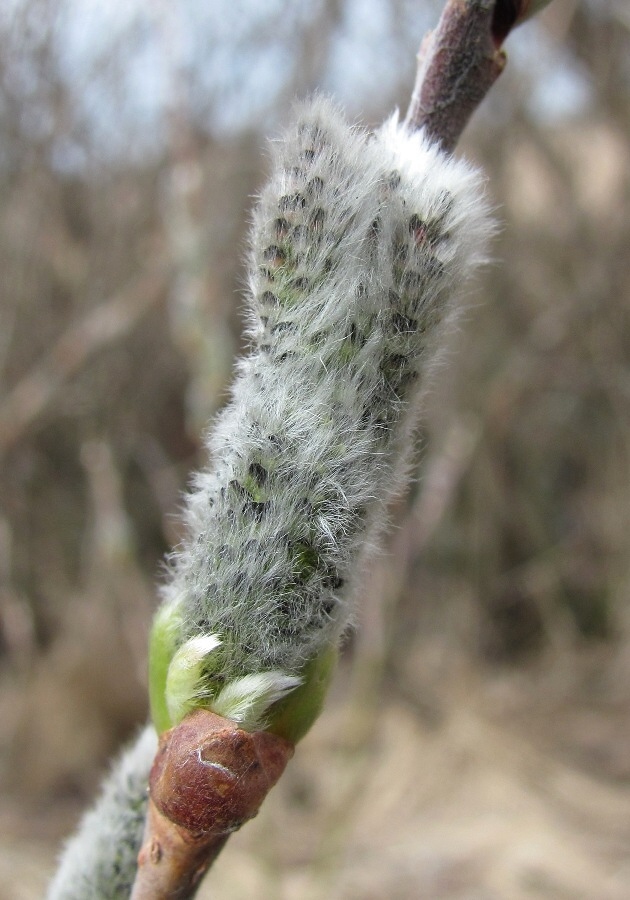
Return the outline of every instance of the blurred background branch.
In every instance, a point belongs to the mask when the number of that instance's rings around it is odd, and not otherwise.
[[[70,325],[53,346],[37,363],[33,370],[27,373],[10,391],[0,405],[0,455],[19,440],[24,432],[45,409],[73,375],[77,374],[87,363],[90,357],[102,348],[127,336],[150,304],[158,299],[165,282],[164,275],[160,276],[160,263],[155,259],[147,274],[116,296],[92,309],[80,322]]]
[[[214,896],[317,898],[520,896],[626,897],[628,893],[630,678],[630,261],[630,32],[625,2],[558,0],[507,41],[510,63],[465,136],[463,150],[483,165],[504,226],[479,292],[428,400],[414,491],[393,512],[397,525],[390,545],[374,564],[330,709],[309,736],[258,821],[232,841],[213,873]],[[0,12],[0,399],[3,442],[0,497],[0,898],[40,897],[61,835],[69,832],[111,752],[145,717],[144,646],[160,558],[178,537],[174,511],[197,455],[199,426],[223,401],[233,352],[242,346],[240,293],[247,208],[264,172],[263,136],[281,125],[293,96],[315,88],[333,92],[353,115],[375,124],[410,95],[417,43],[437,18],[440,5],[404,0],[198,3],[109,5],[58,0],[11,0]]]

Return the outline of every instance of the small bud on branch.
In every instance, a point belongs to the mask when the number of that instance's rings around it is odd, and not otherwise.
[[[138,858],[138,872],[131,900],[172,900],[191,896],[199,881],[224,844],[229,834],[256,815],[264,798],[279,778],[293,753],[292,743],[267,732],[246,732],[230,721],[200,708],[188,716],[181,724],[162,735],[150,776],[150,796],[145,839]]]

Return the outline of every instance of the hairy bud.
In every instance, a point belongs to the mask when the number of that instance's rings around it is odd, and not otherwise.
[[[207,673],[207,697],[218,694],[212,686],[266,671],[299,678],[305,665],[339,640],[352,618],[352,591],[362,550],[378,530],[387,500],[400,481],[401,461],[408,443],[409,411],[424,384],[442,327],[471,271],[483,257],[490,228],[477,174],[464,163],[454,161],[392,119],[373,138],[347,124],[333,106],[320,97],[300,109],[297,122],[274,147],[275,167],[255,209],[250,260],[250,355],[241,362],[229,406],[218,419],[209,441],[212,467],[198,476],[188,503],[188,537],[174,557],[166,598],[182,619],[180,643],[212,633],[222,642]]]

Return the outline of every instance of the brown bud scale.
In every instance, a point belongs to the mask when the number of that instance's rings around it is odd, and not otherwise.
[[[282,738],[265,732],[247,733],[231,721],[205,710],[196,710],[177,726],[162,735],[150,776],[150,800],[144,839],[138,859],[138,871],[131,900],[178,898],[184,900],[193,896],[206,869],[217,856],[231,832],[256,815],[265,796],[277,781],[293,753],[293,745]]]

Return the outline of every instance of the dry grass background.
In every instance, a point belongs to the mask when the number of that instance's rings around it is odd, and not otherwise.
[[[417,482],[395,511],[389,543],[366,576],[358,607],[359,628],[349,642],[326,710],[256,820],[232,838],[200,897],[304,900],[573,898],[619,900],[630,896],[630,182],[629,26],[623,5],[555,0],[544,23],[548,41],[578,67],[592,98],[572,121],[540,121],[529,103],[535,74],[516,62],[466,138],[466,150],[484,165],[503,226],[488,269],[427,401]],[[0,791],[0,899],[40,898],[62,840],[92,796],[109,757],[146,717],[145,646],[160,558],[178,537],[177,505],[189,471],[199,460],[201,428],[224,395],[233,349],[239,346],[240,258],[250,196],[263,176],[262,135],[254,130],[226,140],[205,133],[184,103],[172,101],[163,149],[154,158],[111,161],[93,151],[85,168],[69,174],[55,164],[52,148],[72,118],[72,100],[56,70],[50,30],[33,31],[31,16],[54,23],[60,3],[31,3],[3,34],[0,198]],[[344,4],[327,2],[302,36],[308,73],[285,87],[285,96],[318,83]],[[38,74],[39,100],[53,124],[46,134],[33,133],[12,73],[24,57]],[[383,108],[365,111],[377,121],[393,98],[381,97]]]

